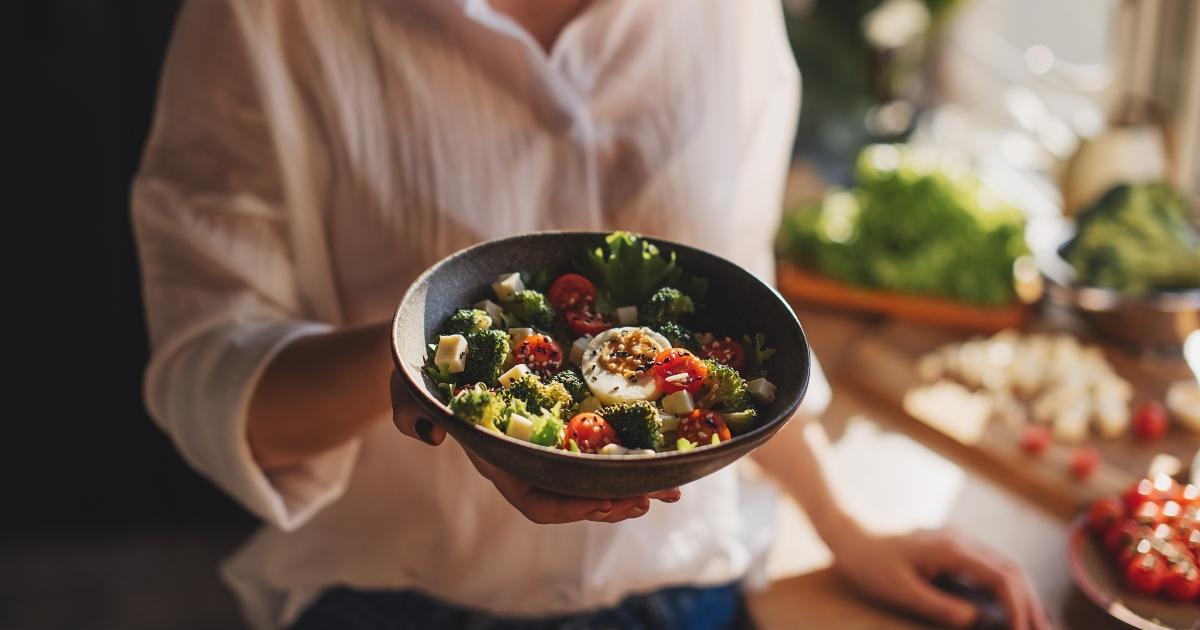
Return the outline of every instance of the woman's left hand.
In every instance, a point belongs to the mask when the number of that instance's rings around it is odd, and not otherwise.
[[[886,536],[866,532],[854,525],[849,525],[829,542],[836,559],[836,568],[847,581],[869,596],[896,607],[908,610],[935,622],[957,628],[966,628],[975,621],[978,613],[974,606],[965,600],[951,595],[933,586],[932,580],[941,573],[965,576],[975,583],[994,592],[1006,610],[1013,630],[1048,630],[1051,626],[1031,585],[1021,568],[1007,558],[983,545],[944,530],[922,531],[904,535]]]

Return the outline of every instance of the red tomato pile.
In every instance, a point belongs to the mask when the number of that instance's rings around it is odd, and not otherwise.
[[[1122,573],[1126,586],[1135,593],[1157,595],[1177,601],[1197,601],[1200,596],[1200,502],[1200,488],[1191,484],[1179,484],[1166,475],[1159,475],[1153,479],[1142,479],[1120,497],[1107,497],[1094,502],[1088,513],[1089,528],[1102,543]]]

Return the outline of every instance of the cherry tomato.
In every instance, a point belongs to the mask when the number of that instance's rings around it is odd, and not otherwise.
[[[714,340],[702,346],[700,350],[701,356],[718,361],[736,370],[740,370],[744,366],[746,358],[746,353],[741,343],[728,337]]]
[[[547,293],[548,299],[553,307],[559,312],[571,310],[578,306],[594,304],[596,297],[596,289],[592,282],[580,274],[569,273],[559,276],[550,286]]]
[[[668,394],[682,390],[686,390],[694,394],[701,388],[708,373],[708,368],[703,362],[686,349],[678,348],[673,348],[660,352],[655,358],[652,371],[659,388]]]
[[[1160,439],[1165,433],[1167,428],[1168,420],[1166,411],[1162,404],[1156,401],[1147,401],[1140,405],[1135,412],[1132,423],[1134,432],[1140,439],[1148,441]]]
[[[604,446],[610,444],[620,444],[615,431],[606,420],[594,413],[587,412],[577,414],[570,419],[565,429],[562,448],[569,451],[569,443],[572,439],[581,452],[595,454]]]
[[[1100,465],[1101,457],[1099,453],[1096,449],[1089,447],[1077,447],[1071,454],[1069,462],[1069,469],[1071,474],[1078,479],[1082,480],[1090,477]]]
[[[1125,515],[1123,503],[1116,497],[1111,496],[1102,498],[1094,502],[1089,509],[1088,522],[1093,532],[1097,534],[1103,534],[1113,527]]]
[[[1200,573],[1192,563],[1185,563],[1181,562],[1171,568],[1165,580],[1164,588],[1169,597],[1177,601],[1186,602],[1195,599],[1200,593]]]
[[[707,445],[712,443],[712,437],[715,433],[721,442],[731,440],[731,435],[723,418],[715,412],[705,409],[696,409],[680,421],[677,431],[678,437],[686,439],[699,446]]]
[[[1127,511],[1131,513],[1135,512],[1140,505],[1146,501],[1157,500],[1160,494],[1155,490],[1153,482],[1148,479],[1142,479],[1122,495]]]
[[[1131,514],[1131,518],[1136,522],[1146,525],[1153,526],[1163,521],[1161,506],[1157,501],[1146,501],[1139,505],[1137,509]]]
[[[1018,441],[1020,446],[1027,454],[1035,456],[1042,454],[1048,446],[1050,441],[1050,433],[1047,427],[1040,425],[1030,424],[1025,426],[1022,430]]]
[[[1138,555],[1125,566],[1124,576],[1127,587],[1135,592],[1148,595],[1158,592],[1162,587],[1166,577],[1166,570],[1165,561],[1157,553],[1153,552]]]
[[[552,374],[560,370],[563,359],[563,354],[559,345],[546,335],[535,333],[525,337],[518,346],[515,352],[516,361],[525,364],[533,371],[543,375]]]
[[[564,318],[567,326],[576,336],[595,335],[613,327],[613,322],[608,317],[594,313],[592,305],[583,305],[566,312]]]
[[[1105,546],[1112,554],[1118,554],[1121,550],[1134,547],[1139,540],[1150,536],[1150,529],[1141,527],[1133,521],[1125,520],[1107,531],[1104,537]]]

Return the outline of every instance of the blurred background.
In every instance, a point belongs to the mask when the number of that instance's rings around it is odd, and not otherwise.
[[[1182,345],[1197,325],[1200,254],[1193,225],[1200,188],[1200,3],[1184,0],[783,0],[790,40],[804,78],[803,104],[779,245],[781,286],[804,316],[832,329],[877,331],[877,344],[854,352],[881,352],[904,373],[876,376],[894,389],[871,395],[896,413],[953,438],[950,443],[916,429],[916,439],[955,458],[978,457],[1000,480],[1018,475],[1005,467],[1032,425],[1042,425],[1065,450],[1092,444],[1088,418],[1105,439],[1127,432],[1138,402],[1166,399],[1170,385],[1188,377]],[[140,387],[147,351],[127,193],[150,122],[158,74],[179,0],[33,0],[0,3],[0,69],[11,85],[0,102],[5,121],[4,205],[16,221],[8,275],[23,308],[11,308],[15,405],[0,469],[6,500],[0,521],[0,628],[236,628],[240,623],[232,598],[217,580],[215,566],[256,526],[253,519],[187,467],[145,414]],[[990,340],[1021,349],[1032,331],[1068,334],[1085,357],[1089,343],[1098,344],[1132,393],[1112,404],[1093,401],[1085,412],[1034,410],[1039,384],[1012,395],[956,368],[954,351],[935,350],[1003,330]],[[1062,464],[1017,484],[1050,513],[1071,513],[1088,500],[1139,478],[1156,455],[1180,462],[1170,473],[1184,479],[1198,441],[1173,425],[1163,443],[1096,446],[1107,468],[1093,486],[1068,482]],[[954,384],[969,395],[988,389],[988,417],[1011,411],[1006,434],[989,430],[965,439],[930,416],[910,395]],[[925,327],[919,343],[898,344],[886,335],[891,321]],[[1185,399],[1170,410],[1177,424],[1191,411]]]

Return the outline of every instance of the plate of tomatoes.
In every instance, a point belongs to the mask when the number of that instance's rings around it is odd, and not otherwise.
[[[1200,628],[1200,488],[1192,484],[1181,484],[1166,474],[1138,481],[1121,495],[1100,498],[1073,523],[1069,537],[1068,564],[1073,580],[1086,596],[1116,618],[1136,628],[1159,630],[1166,629]]]

